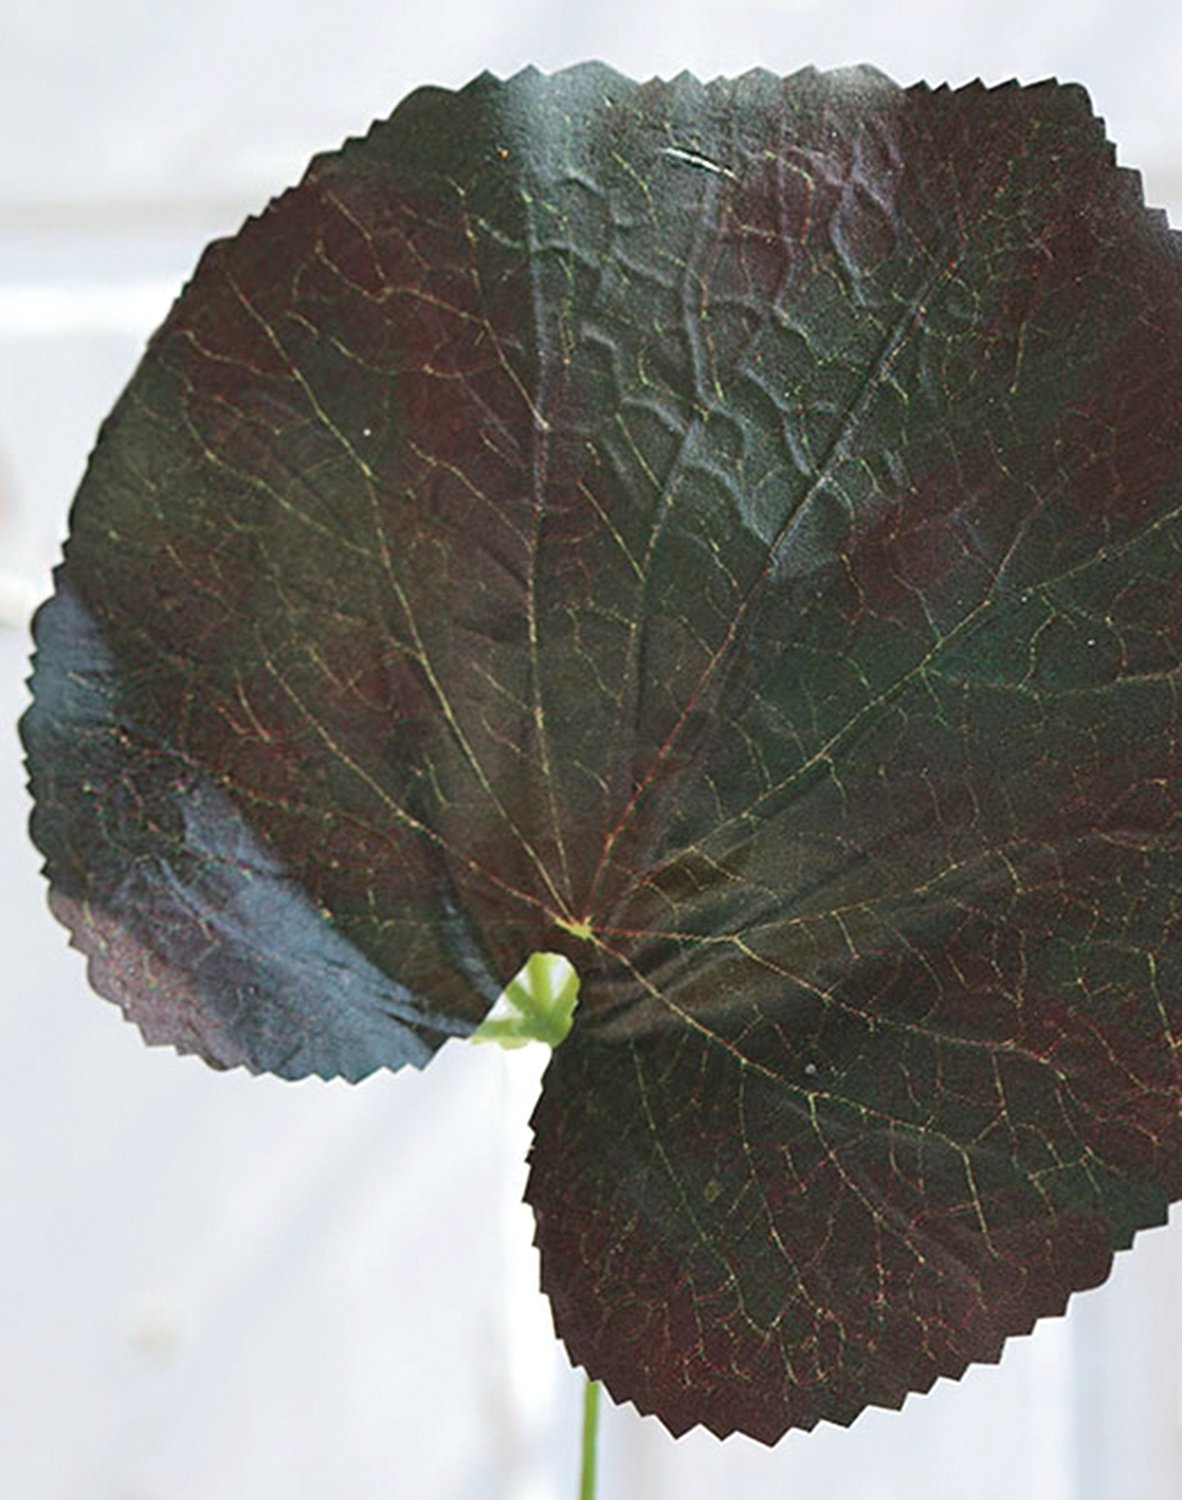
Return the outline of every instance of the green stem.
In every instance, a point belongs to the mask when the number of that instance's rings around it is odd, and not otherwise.
[[[583,1406],[582,1453],[579,1500],[595,1500],[597,1453],[598,1421],[601,1388],[599,1382],[588,1379],[585,1384]]]

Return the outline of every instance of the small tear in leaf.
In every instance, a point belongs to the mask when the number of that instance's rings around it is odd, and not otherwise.
[[[661,154],[678,161],[705,171],[734,180],[736,175],[731,169],[698,153],[672,146],[661,148]]]

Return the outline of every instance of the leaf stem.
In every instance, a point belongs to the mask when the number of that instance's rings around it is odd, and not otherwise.
[[[583,1405],[582,1451],[579,1500],[595,1500],[597,1457],[598,1419],[601,1387],[598,1381],[587,1379],[585,1383]]]

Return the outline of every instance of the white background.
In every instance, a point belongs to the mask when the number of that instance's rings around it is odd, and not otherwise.
[[[541,1500],[574,1494],[579,1385],[551,1338],[519,1198],[534,1061],[450,1045],[423,1076],[376,1077],[357,1089],[216,1074],[167,1050],[147,1050],[115,1011],[87,994],[81,963],[45,912],[12,725],[24,703],[27,608],[43,592],[93,433],[202,246],[298,178],[309,155],[361,131],[415,85],[601,57],[635,76],[873,62],[901,82],[1062,78],[1086,82],[1124,161],[1143,168],[1149,199],[1182,225],[1182,6],[1097,0],[702,4],[699,0],[503,0],[485,7],[453,0],[200,0],[184,8],[145,0],[4,0],[0,15],[0,616],[0,1289],[0,1496],[21,1500]],[[1145,1232],[1103,1289],[1075,1299],[1069,1315],[1010,1345],[1002,1362],[842,1429],[790,1435],[776,1450],[696,1434],[677,1443],[627,1409],[605,1413],[601,1500],[700,1500],[716,1496],[983,1500],[1008,1491],[1031,1500],[1164,1500],[1182,1493],[1182,1243],[1176,1229]]]

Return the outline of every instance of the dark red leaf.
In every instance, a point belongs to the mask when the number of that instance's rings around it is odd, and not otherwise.
[[[107,424],[80,494],[56,597],[39,615],[35,704],[24,724],[54,905],[91,959],[93,979],[158,1041],[293,1077],[422,1062],[449,1035],[470,1033],[531,950],[566,952],[584,979],[574,1029],[554,1054],[538,1108],[530,1185],[546,1287],[572,1357],[677,1432],[697,1423],[764,1438],[902,1398],[983,1358],[1107,1273],[1113,1253],[1182,1193],[1179,1067],[1179,678],[1182,463],[1182,254],[1073,86],[901,90],[871,71],[643,84],[591,67],[419,93],[205,257]]]

